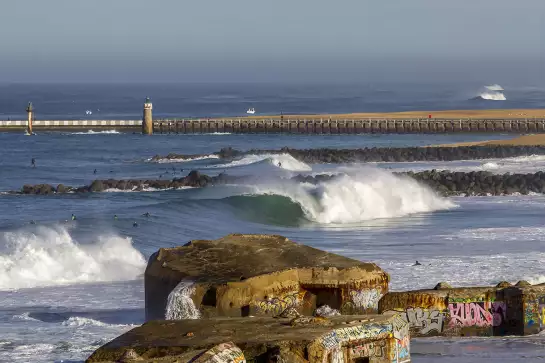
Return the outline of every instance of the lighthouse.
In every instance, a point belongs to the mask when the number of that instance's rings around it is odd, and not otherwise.
[[[32,120],[33,122],[33,106],[31,102],[29,102],[27,107],[26,110],[28,118],[27,125],[27,134],[29,135],[33,135]]]
[[[153,129],[152,108],[152,104],[149,97],[147,97],[145,103],[144,102],[143,116],[142,129],[142,133],[148,135],[152,135],[153,133]]]

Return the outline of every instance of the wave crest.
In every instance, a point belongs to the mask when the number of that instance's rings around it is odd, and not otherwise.
[[[253,154],[247,155],[240,159],[224,164],[215,167],[222,168],[239,167],[253,164],[263,162],[267,162],[272,165],[279,168],[290,171],[311,171],[312,169],[309,165],[296,159],[289,154],[285,153],[283,154],[258,154],[260,155]]]
[[[15,289],[91,282],[131,280],[142,274],[145,268],[146,262],[142,254],[132,246],[132,239],[115,235],[104,235],[96,237],[95,242],[91,244],[80,244],[73,238],[65,227],[38,227],[32,231],[5,232],[0,234],[0,245],[4,246],[0,251],[0,289]]]
[[[252,194],[272,194],[287,197],[300,206],[306,218],[312,221],[322,224],[348,224],[377,219],[401,217],[416,213],[429,212],[451,208],[456,206],[449,200],[441,197],[427,187],[420,184],[408,177],[399,176],[388,172],[376,169],[365,169],[343,175],[327,181],[316,184],[298,184],[288,183],[283,185],[261,186],[254,186]]]

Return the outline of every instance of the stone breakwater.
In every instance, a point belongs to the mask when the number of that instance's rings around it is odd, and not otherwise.
[[[214,154],[223,159],[230,160],[248,155],[277,154],[288,154],[300,161],[311,164],[316,163],[341,163],[364,162],[403,162],[426,161],[447,161],[506,158],[533,155],[545,155],[545,146],[511,146],[491,145],[489,146],[432,147],[373,148],[351,149],[329,149],[325,148],[315,149],[301,149],[283,148],[279,150],[258,150],[241,151],[230,148],[224,148]],[[156,155],[149,161],[176,160],[188,160],[208,156],[206,155],[185,155],[172,153],[165,156]]]
[[[525,174],[494,174],[486,171],[472,172],[459,172],[428,170],[429,171],[393,173],[402,177],[408,177],[428,186],[442,196],[484,196],[491,195],[495,196],[516,194],[545,193],[545,172],[540,172]],[[189,187],[197,188],[231,183],[248,184],[259,182],[259,178],[251,176],[230,176],[223,173],[217,176],[210,176],[202,174],[197,171],[191,171],[186,177],[169,180],[96,180],[87,186],[76,187],[66,186],[62,184],[55,186],[49,184],[25,185],[18,191],[11,191],[10,194],[44,195],[71,193],[79,193],[102,192],[113,190],[126,191],[140,191],[178,189]],[[291,178],[291,181],[317,184],[321,182],[326,182],[338,178],[342,178],[343,174],[334,175],[324,174],[312,176],[300,174]],[[285,182],[287,179],[278,178],[278,182]]]

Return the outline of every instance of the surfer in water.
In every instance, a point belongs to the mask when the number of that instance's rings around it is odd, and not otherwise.
[[[281,169],[282,165],[280,161],[278,164],[278,168],[279,166]]]
[[[136,221],[134,222],[133,223],[133,227],[138,227],[138,223]]]
[[[421,266],[421,262],[420,264],[419,261],[416,261],[414,265],[412,266]]]
[[[152,216],[151,215],[149,212],[147,212],[143,214],[143,216],[148,217],[148,218]]]
[[[73,213],[71,216],[71,220],[73,221],[77,220],[77,218]]]
[[[31,161],[31,165],[34,169],[36,167],[36,163],[34,158],[32,158]]]
[[[97,174],[97,169],[94,169],[94,174]]]

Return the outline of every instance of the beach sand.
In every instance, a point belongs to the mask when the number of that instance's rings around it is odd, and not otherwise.
[[[472,146],[480,146],[495,145],[518,146],[536,146],[545,145],[545,134],[534,134],[530,135],[526,135],[518,137],[512,139],[502,140],[493,140],[473,142],[469,142],[450,144],[436,145],[432,145],[435,147],[449,147]]]
[[[455,110],[433,111],[414,111],[386,113],[361,113],[339,114],[302,115],[291,115],[285,114],[283,118],[294,118],[301,119],[305,118],[344,119],[379,118],[426,118],[430,115],[434,118],[441,118],[456,119],[460,118],[465,119],[480,119],[533,118],[545,118],[545,109],[498,109],[496,110]],[[280,115],[269,115],[265,116],[247,116],[248,119],[257,119],[276,118]]]

